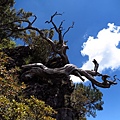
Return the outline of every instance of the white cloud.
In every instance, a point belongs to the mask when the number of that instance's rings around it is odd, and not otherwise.
[[[108,28],[105,28],[98,32],[98,34],[96,38],[95,38],[91,36],[89,36],[87,41],[84,43],[83,44],[83,50],[81,50],[81,54],[84,56],[87,55],[89,59],[86,63],[83,64],[82,69],[93,69],[92,59],[96,59],[100,65],[99,68],[99,72],[101,72],[105,69],[107,68],[116,69],[120,67],[120,49],[116,46],[119,44],[120,40],[120,26],[115,26],[114,23],[108,23]]]
[[[73,80],[74,83],[84,82],[78,77],[73,75],[70,75],[71,78],[69,79]]]

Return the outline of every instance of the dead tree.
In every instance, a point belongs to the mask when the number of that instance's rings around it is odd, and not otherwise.
[[[55,13],[55,14],[51,16],[51,17],[50,21],[46,21],[45,23],[51,23],[53,26],[52,30],[53,29],[54,29],[58,35],[58,43],[59,47],[57,46],[53,40],[48,37],[46,37],[43,31],[43,30],[37,28],[32,26],[35,21],[36,21],[37,17],[34,15],[33,14],[34,20],[32,22],[28,20],[24,20],[24,18],[22,21],[22,19],[17,22],[27,23],[28,24],[27,26],[23,28],[22,27],[14,28],[18,31],[33,30],[34,30],[39,33],[42,38],[48,42],[51,46],[53,51],[61,57],[63,63],[64,61],[64,64],[69,64],[68,56],[66,54],[66,50],[69,49],[68,46],[67,47],[65,40],[64,42],[64,37],[67,32],[72,28],[73,28],[74,24],[74,21],[70,27],[68,27],[68,28],[63,34],[62,31],[63,33],[63,28],[62,26],[64,21],[61,22],[58,28],[54,22],[53,23],[53,18],[58,15],[63,15],[61,14],[60,14],[56,12]],[[16,22],[15,20],[14,22]],[[13,31],[14,33],[14,30]],[[12,32],[11,33],[12,35]]]
[[[114,76],[114,80],[111,80],[111,81],[107,79],[107,75],[103,75],[97,71],[99,66],[98,62],[94,59],[93,61],[94,65],[94,70],[85,70],[81,69],[74,65],[70,63],[67,55],[66,52],[68,48],[65,41],[64,42],[64,37],[68,31],[72,28],[73,28],[74,22],[63,34],[63,30],[64,30],[62,26],[64,21],[63,20],[57,28],[57,26],[53,20],[55,16],[61,15],[63,15],[56,12],[51,17],[49,21],[45,21],[47,22],[45,23],[52,24],[53,28],[51,29],[54,29],[58,36],[58,40],[57,45],[51,37],[45,35],[44,31],[35,27],[33,27],[33,25],[37,18],[34,14],[33,17],[34,17],[33,21],[22,19],[21,19],[17,21],[10,22],[12,23],[16,22],[27,23],[27,26],[22,26],[15,28],[11,31],[9,36],[13,34],[15,30],[18,31],[22,31],[33,30],[37,32],[43,39],[44,40],[48,42],[52,49],[55,54],[59,55],[60,58],[62,63],[63,63],[60,67],[56,67],[52,68],[53,67],[48,67],[42,63],[35,63],[24,65],[22,65],[23,72],[21,76],[21,80],[23,81],[28,80],[28,81],[32,80],[36,80],[36,75],[39,79],[39,81],[42,80],[42,84],[35,83],[31,85],[32,84],[28,85],[27,89],[24,91],[29,94],[29,91],[34,95],[43,100],[48,104],[54,108],[57,109],[58,113],[57,120],[63,120],[65,119],[70,120],[74,120],[76,112],[71,112],[68,110],[72,110],[70,105],[66,107],[64,102],[65,100],[64,96],[67,95],[71,95],[74,89],[74,87],[71,83],[70,79],[70,75],[74,75],[78,77],[84,82],[84,80],[83,76],[89,80],[92,84],[95,89],[95,85],[96,86],[104,88],[110,88],[112,84],[113,85],[117,84],[116,81],[117,80]],[[103,82],[100,82],[95,79],[95,75],[96,76],[102,77]],[[70,115],[74,114],[74,115],[69,118],[69,114],[68,116],[66,116],[68,111],[70,112]],[[9,24],[11,23],[6,23]],[[48,81],[51,80],[50,82]]]
[[[10,23],[6,23],[9,24],[19,22],[23,23],[27,23],[27,26],[18,27],[12,30],[10,35],[14,33],[15,30],[18,31],[34,30],[34,31],[38,32],[43,39],[44,40],[46,40],[51,46],[53,51],[61,57],[62,61],[64,64],[65,65],[60,68],[56,68],[52,69],[45,67],[47,66],[36,64],[26,65],[22,67],[26,67],[31,66],[31,68],[32,70],[34,65],[34,67],[36,66],[38,71],[42,73],[41,75],[44,75],[44,78],[46,74],[51,75],[51,76],[55,74],[65,74],[67,76],[71,74],[78,76],[83,82],[85,80],[81,77],[84,76],[94,84],[97,86],[105,88],[109,88],[112,84],[116,84],[115,82],[109,81],[106,79],[105,75],[103,75],[97,72],[99,65],[95,59],[93,60],[94,66],[95,64],[94,71],[88,70],[83,70],[69,63],[69,60],[67,55],[66,52],[68,48],[68,47],[65,42],[64,39],[65,34],[74,26],[74,21],[72,24],[63,34],[63,30],[64,30],[62,25],[63,25],[64,20],[62,21],[58,27],[57,26],[54,22],[53,20],[55,16],[63,15],[61,14],[56,12],[51,16],[50,20],[45,22],[53,25],[53,28],[51,29],[54,29],[58,35],[58,42],[59,48],[56,44],[51,38],[45,36],[43,30],[37,28],[32,26],[36,20],[37,18],[34,14],[33,17],[34,17],[33,21],[22,19],[17,20],[19,21],[14,21]],[[103,82],[104,83],[101,83],[94,79],[93,76],[102,76]],[[35,73],[34,71],[35,75],[37,72]],[[41,68],[42,67],[44,68]]]
[[[52,69],[45,66],[41,63],[35,63],[21,66],[25,69],[28,68],[29,68],[29,70],[25,72],[22,76],[23,79],[27,77],[30,78],[32,78],[34,76],[38,76],[46,78],[52,78],[57,77],[59,79],[66,77],[69,77],[70,75],[74,75],[78,77],[83,81],[85,80],[81,77],[83,76],[85,77],[92,82],[92,84],[96,85],[96,86],[104,88],[108,88],[112,85],[118,84],[114,81],[111,81],[107,80],[108,75],[103,75],[98,72],[97,73],[98,65],[96,69],[96,64],[99,65],[97,62],[97,60],[95,66],[94,70],[96,71],[88,70],[83,70],[72,64],[67,64],[63,67],[59,68],[56,68]],[[95,80],[94,76],[102,76],[103,81],[102,83],[97,81],[98,80]]]

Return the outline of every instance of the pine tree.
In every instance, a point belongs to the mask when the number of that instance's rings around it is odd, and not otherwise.
[[[63,33],[63,28],[62,26],[64,21],[62,21],[58,27],[53,20],[54,17],[61,14],[55,12],[55,14],[51,16],[50,21],[45,22],[54,26],[50,29],[40,29],[32,26],[36,20],[38,18],[30,12],[26,12],[21,8],[18,12],[14,8],[14,0],[1,0],[0,3],[0,57],[0,115],[0,119],[7,120],[13,119],[14,120],[48,120],[52,120],[55,118],[58,120],[68,119],[66,120],[86,120],[86,116],[92,115],[94,118],[96,115],[96,110],[102,110],[103,101],[102,100],[102,94],[97,88],[96,90],[93,84],[93,88],[90,86],[85,86],[81,84],[74,85],[69,76],[65,72],[67,71],[82,78],[78,68],[76,70],[74,65],[69,66],[70,64],[66,52],[68,48],[67,43],[64,39],[65,34],[73,27],[74,23]],[[102,87],[109,88],[114,82],[107,81],[107,84],[103,83],[100,83],[94,79],[90,81],[97,86]],[[23,65],[24,66],[30,63],[40,63],[44,65],[44,68],[43,66],[39,68],[38,66],[30,67],[24,69]],[[24,42],[26,46],[16,46],[15,41],[16,39],[20,39]],[[95,69],[95,73],[97,73],[98,63],[94,59]],[[58,36],[58,40],[53,40],[53,38],[55,31]],[[58,74],[53,74],[53,77],[51,74],[56,72],[59,68],[62,72],[61,74],[58,70]],[[63,73],[65,65],[67,65],[67,70]],[[50,70],[50,72],[46,73],[46,68]],[[29,21],[32,16],[33,21]],[[57,112],[56,114],[55,109]],[[91,76],[88,77],[91,78]]]

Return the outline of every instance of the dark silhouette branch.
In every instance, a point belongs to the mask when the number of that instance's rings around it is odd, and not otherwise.
[[[34,15],[31,17],[35,17],[34,18],[32,22],[28,20],[24,19],[15,20],[4,24],[0,24],[0,26],[3,32],[4,31],[9,31],[6,33],[9,33],[5,36],[3,36],[7,38],[10,37],[15,33],[19,31],[23,31],[29,29],[30,27],[30,25],[31,27],[36,20],[38,18]],[[22,24],[23,23],[27,23],[27,26],[23,28],[24,27],[19,27],[21,26],[20,23]],[[8,28],[9,25],[12,25],[12,27]],[[19,25],[16,24],[19,23]],[[14,27],[14,25],[15,25],[15,26]]]
[[[23,27],[24,26],[20,27],[22,26],[18,27],[16,27],[10,30],[11,31],[9,35],[6,37],[9,37],[16,31],[20,32],[19,31],[34,30],[40,34],[40,36],[50,44],[52,48],[55,53],[60,55],[62,59],[64,64],[68,64],[69,62],[68,58],[66,54],[66,51],[68,48],[67,44],[66,46],[64,41],[63,39],[62,32],[61,28],[62,30],[62,25],[64,21],[63,20],[58,28],[57,28],[56,24],[53,22],[53,18],[57,15],[63,15],[56,12],[53,16],[52,14],[50,21],[46,21],[46,23],[52,23],[53,26],[55,30],[58,34],[59,38],[59,42],[58,43],[59,47],[48,37],[46,37],[43,31],[43,30],[37,28],[32,26],[35,21],[36,21],[37,17],[34,15],[33,14],[34,19],[31,21],[23,19],[17,20],[14,21],[6,24],[6,25],[8,24],[12,24],[18,22],[18,23],[22,22],[23,23],[27,23],[27,26]]]
[[[62,29],[62,25],[64,21],[63,20],[59,26],[58,28],[54,22],[53,23],[53,18],[57,15],[62,15],[62,14],[55,12],[56,13],[52,15],[50,21],[46,21],[45,23],[52,23],[53,27],[58,34],[59,42],[61,44],[63,44],[63,39],[62,32],[61,27]]]
[[[63,30],[63,27],[62,26],[65,20],[61,21],[61,22],[58,29]]]
[[[78,77],[83,81],[85,80],[81,77],[83,76],[87,78],[87,79],[91,81],[92,84],[102,88],[108,88],[112,85],[116,85],[117,84],[116,82],[111,80],[111,81],[106,79],[106,75],[103,75],[95,71],[87,70],[83,70],[79,68],[78,69],[75,65],[71,64],[67,64],[63,67],[59,68],[56,68],[52,69],[45,66],[41,63],[35,63],[31,64],[21,66],[24,68],[28,68],[31,69],[27,71],[22,75],[22,79],[27,78],[25,77],[30,78],[31,78],[35,75],[36,76],[38,76],[46,78],[52,78],[56,77],[57,79],[61,80],[61,78],[69,77],[69,75],[74,75]],[[102,76],[102,77],[104,76],[105,77],[105,81],[101,82],[99,82],[93,77],[96,76]]]
[[[74,23],[74,21],[70,27],[68,27],[68,29],[64,32],[63,37],[63,39],[65,35],[72,27],[73,29]]]
[[[59,39],[57,44],[55,44],[53,40],[48,37],[46,37],[43,31],[43,30],[37,28],[32,26],[36,20],[37,18],[35,15],[31,16],[35,18],[32,21],[24,19],[15,20],[11,22],[4,24],[4,26],[13,25],[11,24],[19,23],[19,24],[10,29],[7,28],[9,34],[7,34],[7,37],[9,37],[13,35],[14,33],[28,30],[33,30],[39,33],[41,37],[45,40],[50,44],[52,48],[55,53],[60,55],[62,59],[64,65],[69,63],[68,56],[66,55],[66,51],[68,48],[68,47],[65,42],[64,42],[62,33],[63,29],[62,24],[63,26],[64,20],[60,23],[59,27],[58,28],[54,22],[53,23],[53,18],[58,15],[62,15],[62,14],[55,12],[56,13],[52,15],[50,19],[50,21],[46,21],[46,23],[50,23],[54,26],[53,27],[57,33],[58,35],[58,37]],[[65,31],[64,36],[69,30],[69,29],[73,27],[74,26],[70,26],[66,32]],[[26,26],[22,26],[23,23],[27,23],[27,25]],[[3,27],[3,25],[0,25],[0,27]]]
[[[94,70],[97,74],[97,72],[99,65],[98,63],[94,58],[92,62],[94,63],[95,67],[94,66]]]
[[[113,77],[114,79],[114,83],[116,80],[120,81],[120,79],[116,78],[117,75],[114,75]]]
[[[56,12],[53,16],[52,14],[50,21],[46,21],[45,23],[52,23],[53,26],[55,30],[58,34],[59,39],[59,43],[58,43],[60,47],[61,45],[61,47],[58,51],[58,52],[63,60],[65,64],[68,64],[69,62],[68,58],[66,54],[66,49],[67,51],[68,47],[65,43],[63,39],[65,35],[70,29],[71,27],[72,29],[74,24],[73,22],[72,26],[69,27],[66,32],[62,35],[63,27],[62,26],[65,20],[63,20],[60,24],[58,28],[54,22],[53,23],[53,18],[57,15],[63,15]]]

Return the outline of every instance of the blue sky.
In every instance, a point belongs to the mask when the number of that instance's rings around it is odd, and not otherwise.
[[[120,5],[120,0],[31,0],[27,1],[27,0],[22,1],[20,0],[16,0],[16,4],[15,5],[16,9],[22,8],[26,11],[30,11],[34,13],[37,17],[37,22],[33,25],[39,28],[49,28],[52,26],[44,23],[51,18],[49,17],[57,11],[60,13],[65,13],[60,17],[58,16],[54,19],[55,23],[59,25],[61,21],[61,20],[65,20],[64,24],[64,28],[66,28],[66,29],[71,25],[74,20],[75,23],[74,28],[69,31],[65,37],[65,40],[68,40],[68,43],[69,49],[67,53],[69,57],[70,62],[84,69],[93,69],[93,65],[91,61],[95,58],[99,63],[100,64],[99,71],[105,74],[107,73],[108,74],[112,76],[116,74],[119,79],[120,77],[120,43]],[[97,114],[96,118],[88,117],[88,120],[118,120],[120,117],[120,84],[118,81],[118,85],[114,86],[113,86],[109,89],[99,89],[103,92],[104,110],[102,111],[98,111]],[[77,82],[80,79],[76,79]]]

